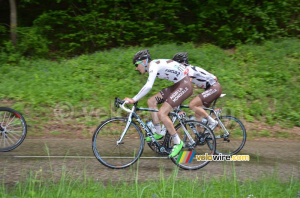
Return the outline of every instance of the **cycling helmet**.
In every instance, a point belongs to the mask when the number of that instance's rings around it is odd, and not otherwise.
[[[149,50],[145,49],[146,50],[142,50],[136,53],[133,57],[133,63],[134,65],[137,61],[146,59],[151,60],[151,56],[150,55]]]
[[[172,59],[177,62],[185,64],[188,64],[188,53],[186,52],[178,52],[180,53],[176,53],[173,57]]]

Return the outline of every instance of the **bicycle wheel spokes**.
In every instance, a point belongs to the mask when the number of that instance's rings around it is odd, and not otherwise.
[[[123,118],[113,118],[102,123],[95,132],[93,138],[93,150],[96,157],[102,164],[108,167],[113,168],[124,168],[129,166],[133,164],[139,157],[142,153],[144,144],[144,139],[143,135],[137,126],[133,123],[129,126],[128,130],[121,143],[119,145],[117,142],[120,138],[127,124],[127,120]]]
[[[26,136],[27,130],[26,123],[23,117],[19,113],[14,110],[8,108],[0,107],[0,152],[4,152],[12,150],[19,146],[22,143]]]
[[[220,119],[223,124],[229,133],[230,134],[226,134],[225,130],[219,124],[214,130],[215,138],[216,136],[217,149],[216,153],[218,154],[220,153],[230,155],[237,154],[243,147],[246,141],[246,131],[241,121],[240,121],[236,118],[232,116],[221,116]]]
[[[187,130],[191,136],[194,142],[189,139],[185,133],[183,128],[180,124],[176,126],[177,132],[181,139],[184,143],[184,147],[181,151],[179,155],[172,159],[172,161],[182,168],[192,170],[198,169],[203,167],[209,163],[209,161],[199,160],[201,155],[214,155],[216,147],[215,139],[214,135],[208,127],[197,121],[188,121],[184,123]],[[172,144],[172,141],[169,142]]]

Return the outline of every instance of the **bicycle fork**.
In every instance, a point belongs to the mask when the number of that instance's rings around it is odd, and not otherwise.
[[[132,121],[132,116],[133,112],[131,112],[128,117],[128,120],[125,128],[121,135],[120,139],[116,142],[118,146],[119,145],[122,144],[122,141],[126,133],[127,132]]]

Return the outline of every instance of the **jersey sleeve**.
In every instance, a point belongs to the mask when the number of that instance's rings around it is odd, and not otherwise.
[[[150,67],[149,76],[147,82],[144,86],[139,92],[137,95],[132,98],[135,102],[136,102],[146,95],[152,88],[153,85],[155,81],[157,75],[158,69],[157,65],[153,64]]]

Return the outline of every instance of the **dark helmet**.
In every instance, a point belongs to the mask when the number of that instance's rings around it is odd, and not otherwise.
[[[186,52],[180,52],[178,53],[177,53],[174,55],[172,59],[177,62],[181,63],[188,64],[188,53]]]
[[[151,60],[151,56],[150,55],[149,50],[145,49],[146,50],[142,50],[136,53],[133,58],[133,63],[134,65],[137,61],[147,59],[147,57],[150,61]]]

